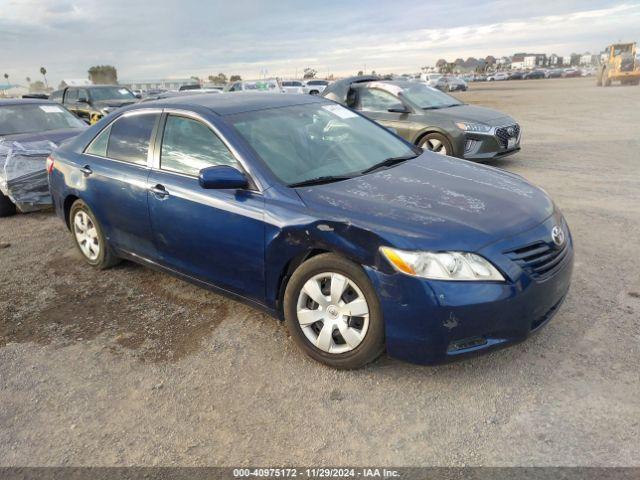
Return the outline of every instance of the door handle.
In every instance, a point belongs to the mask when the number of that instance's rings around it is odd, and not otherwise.
[[[80,172],[87,176],[91,175],[93,172],[89,165],[85,165],[84,167],[80,168]]]
[[[158,197],[164,198],[169,196],[169,193],[163,185],[159,184],[158,184],[153,187],[149,188],[150,193],[151,192]]]

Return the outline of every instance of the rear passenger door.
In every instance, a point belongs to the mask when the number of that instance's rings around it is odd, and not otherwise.
[[[185,112],[164,114],[163,128],[149,181],[149,211],[156,244],[162,263],[176,270],[229,291],[264,302],[264,201],[261,193],[251,189],[242,190],[230,189],[211,190],[200,188],[198,177],[200,169],[217,165],[228,165],[243,171],[242,165],[211,126],[201,118]]]
[[[118,250],[149,259],[155,259],[156,253],[148,212],[147,195],[147,180],[150,170],[149,166],[152,155],[151,139],[157,130],[160,117],[160,110],[135,110],[120,116],[96,136],[83,153],[83,166],[81,171],[86,183],[84,199],[94,211],[110,243]]]

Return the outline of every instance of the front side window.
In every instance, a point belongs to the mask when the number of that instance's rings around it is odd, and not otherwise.
[[[116,120],[110,127],[110,131],[106,154],[108,158],[141,165],[147,165],[147,158],[151,136],[159,114],[136,114],[122,117]]]
[[[208,127],[199,121],[185,117],[168,115],[164,131],[161,151],[160,168],[164,170],[176,172],[188,175],[197,176],[201,169],[213,166],[226,165],[238,168],[238,163],[229,150],[215,133]]]
[[[242,113],[227,117],[230,122],[276,176],[286,184],[293,184],[325,176],[335,176],[356,175],[388,158],[417,155],[413,148],[383,128],[342,106],[335,104],[307,104]]]
[[[379,112],[387,112],[390,107],[397,106],[400,102],[395,96],[387,92],[377,89],[369,89],[363,88],[359,90],[360,109],[364,111]]]

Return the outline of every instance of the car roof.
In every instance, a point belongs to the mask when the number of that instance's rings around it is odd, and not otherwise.
[[[43,104],[48,104],[59,105],[58,103],[45,99],[0,99],[0,107],[5,106],[9,106],[27,104],[34,104],[38,105]]]
[[[324,99],[309,95],[280,94],[253,92],[249,93],[239,92],[237,93],[228,93],[217,95],[202,95],[180,96],[137,104],[132,109],[145,108],[151,106],[173,108],[181,108],[204,107],[219,115],[229,115],[251,111],[261,110],[313,103],[330,103]]]

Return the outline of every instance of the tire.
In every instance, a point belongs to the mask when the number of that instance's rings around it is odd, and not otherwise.
[[[358,265],[336,254],[329,253],[316,256],[305,262],[295,271],[287,285],[284,297],[284,309],[285,323],[290,334],[299,348],[316,361],[337,369],[357,369],[375,360],[384,352],[385,346],[384,322],[377,294],[363,269]],[[331,293],[332,284],[336,288],[335,293]],[[348,315],[351,313],[359,313],[362,315]]]
[[[425,150],[431,151],[435,153],[446,155],[453,156],[453,149],[451,144],[447,137],[439,133],[430,133],[420,138],[417,145]]]
[[[0,217],[7,217],[15,215],[17,211],[16,205],[11,201],[9,197],[5,196],[1,191],[0,193]]]
[[[603,84],[606,88],[607,87],[611,86],[612,82],[610,77],[608,75],[608,69],[605,68],[604,72],[603,70]]]
[[[120,259],[114,255],[112,250],[108,244],[102,230],[93,213],[87,205],[81,200],[76,200],[70,209],[69,218],[69,224],[76,246],[88,264],[100,270],[108,268],[118,263]]]

